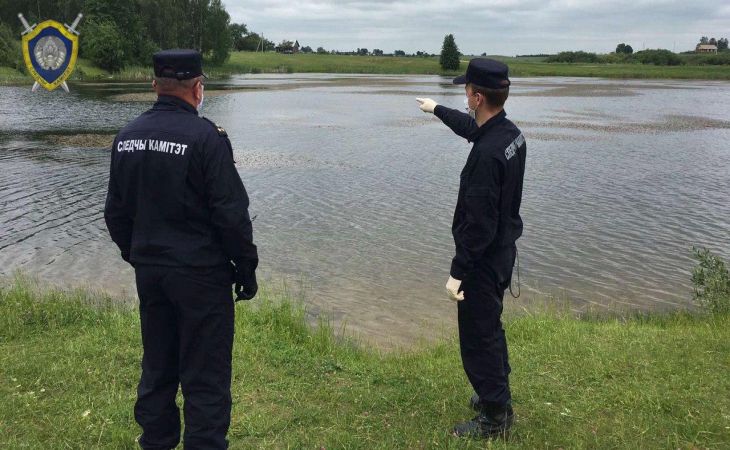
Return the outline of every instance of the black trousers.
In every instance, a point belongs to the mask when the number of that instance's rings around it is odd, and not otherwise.
[[[511,400],[509,377],[511,370],[508,359],[507,341],[501,320],[504,291],[509,287],[516,255],[516,246],[490,249],[487,256],[481,260],[467,278],[461,282],[465,300],[458,302],[458,320],[461,356],[464,369],[471,384],[484,406],[489,410],[502,410]]]
[[[143,347],[142,370],[135,409],[135,419],[144,430],[138,444],[144,449],[172,449],[179,443],[181,430],[179,410],[175,402],[178,386],[182,387],[185,420],[184,447],[188,449],[226,449],[228,444],[226,438],[230,422],[231,402],[231,368],[234,325],[234,305],[231,286],[232,276],[231,267],[203,268],[179,268],[152,266],[137,266],[135,272],[140,305],[141,330]]]

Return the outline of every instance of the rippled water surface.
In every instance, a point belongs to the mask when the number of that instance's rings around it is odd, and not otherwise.
[[[313,313],[322,311],[375,340],[399,342],[426,334],[423,330],[453,322],[453,309],[442,293],[453,251],[450,228],[460,172],[471,146],[417,108],[414,96],[429,96],[446,105],[462,107],[463,89],[440,77],[328,76],[330,75],[237,76],[224,85],[208,84],[204,114],[227,129],[235,149],[240,173],[252,199],[251,210],[264,278],[306,284],[307,300]],[[706,245],[725,258],[730,257],[730,201],[730,84],[721,82],[617,81],[557,78],[515,79],[507,109],[509,117],[523,129],[529,143],[523,209],[525,233],[519,243],[523,293],[527,299],[549,292],[570,299],[575,307],[654,309],[684,307],[691,303],[691,246]],[[134,293],[133,271],[122,262],[107,235],[102,219],[111,135],[150,105],[147,84],[107,84],[73,85],[71,96],[60,91],[31,93],[28,87],[0,87],[0,274],[9,275],[19,269],[53,283],[88,284],[119,292]],[[519,306],[524,299],[508,301]]]

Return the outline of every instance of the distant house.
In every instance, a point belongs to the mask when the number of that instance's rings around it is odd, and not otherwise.
[[[696,48],[696,53],[717,53],[718,49],[717,45],[711,44],[698,44]]]
[[[298,41],[294,42],[289,41],[284,39],[281,44],[275,47],[276,52],[286,54],[294,54],[299,53],[301,49]]]

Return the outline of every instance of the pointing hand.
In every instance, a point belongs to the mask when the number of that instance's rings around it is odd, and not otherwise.
[[[423,112],[428,113],[433,113],[435,109],[435,108],[438,104],[433,100],[429,98],[416,98],[417,102],[419,103],[419,107]]]

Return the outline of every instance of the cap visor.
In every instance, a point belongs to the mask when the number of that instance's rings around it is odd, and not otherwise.
[[[462,75],[453,79],[453,84],[458,85],[463,84],[467,84],[467,82],[466,75]]]

